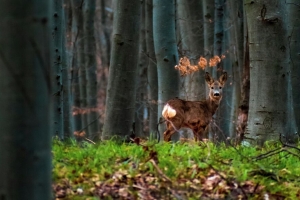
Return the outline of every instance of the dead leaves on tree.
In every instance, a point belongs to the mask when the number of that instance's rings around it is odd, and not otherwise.
[[[181,58],[180,57],[179,64],[174,67],[176,68],[174,69],[179,70],[181,76],[183,76],[188,75],[200,70],[200,69],[204,70],[208,64],[209,67],[213,67],[218,65],[221,61],[221,60],[225,58],[225,57],[223,54],[221,57],[217,56],[215,56],[209,59],[209,61],[207,61],[207,59],[201,56],[198,61],[197,65],[192,65],[189,58],[185,56]]]

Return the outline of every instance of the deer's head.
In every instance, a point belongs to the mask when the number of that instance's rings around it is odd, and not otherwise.
[[[209,91],[209,98],[212,100],[216,101],[220,101],[222,98],[222,90],[226,82],[227,78],[227,73],[225,72],[220,76],[219,80],[214,80],[208,72],[206,72],[205,79],[207,83],[210,90]]]

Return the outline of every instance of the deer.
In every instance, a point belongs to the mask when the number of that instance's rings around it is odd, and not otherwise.
[[[210,74],[206,71],[205,78],[206,82],[209,88],[209,94],[207,100],[195,101],[190,101],[184,100],[177,98],[172,99],[166,102],[165,106],[163,108],[162,115],[166,122],[167,129],[164,133],[164,141],[168,143],[171,139],[171,136],[182,128],[188,128],[192,130],[195,140],[198,141],[202,140],[206,138],[205,132],[208,126],[211,121],[213,116],[218,108],[222,98],[222,90],[227,80],[227,73],[224,71],[218,80],[214,80]]]

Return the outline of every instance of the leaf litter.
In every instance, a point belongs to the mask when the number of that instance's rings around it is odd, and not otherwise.
[[[270,173],[266,175],[255,170],[249,171],[249,175],[252,176],[251,180],[242,180],[231,173],[223,169],[220,165],[230,166],[230,163],[220,164],[220,162],[210,162],[201,158],[202,165],[191,160],[190,165],[179,170],[180,161],[177,164],[176,172],[172,171],[172,167],[167,165],[161,165],[161,160],[166,159],[167,156],[176,157],[176,153],[163,155],[159,148],[139,141],[134,144],[140,148],[141,156],[138,160],[132,155],[127,155],[123,157],[113,156],[108,158],[109,162],[107,166],[101,168],[102,162],[95,165],[95,169],[87,169],[87,164],[81,164],[91,162],[92,158],[75,163],[69,162],[58,170],[59,162],[54,162],[54,170],[53,193],[57,199],[150,199],[246,199],[285,199],[287,195],[279,191],[271,191],[258,181],[261,177],[265,179],[272,179],[273,184],[279,184],[278,180],[274,180]],[[291,173],[286,168],[279,172],[286,175]],[[300,190],[298,190],[295,195],[300,197]],[[73,170],[68,172],[68,166]],[[66,156],[65,160],[72,160]],[[77,169],[74,165],[80,165]],[[132,148],[138,148],[131,145]],[[63,172],[61,175],[57,172]],[[182,144],[175,144],[179,146]],[[290,183],[283,183],[288,185]]]

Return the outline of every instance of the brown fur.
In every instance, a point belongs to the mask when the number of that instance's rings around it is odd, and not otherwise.
[[[210,90],[208,99],[200,101],[186,101],[178,98],[169,100],[166,104],[163,110],[162,114],[166,121],[167,129],[164,133],[164,141],[170,141],[173,134],[181,128],[185,127],[192,129],[194,134],[195,140],[201,140],[208,137],[205,134],[205,130],[210,122],[217,109],[222,98],[222,89],[227,79],[227,74],[225,71],[220,77],[219,81],[216,81],[206,72],[205,78]],[[217,93],[219,94],[219,96],[213,95]]]

